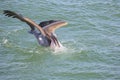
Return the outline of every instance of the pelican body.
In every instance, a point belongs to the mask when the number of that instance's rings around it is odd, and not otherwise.
[[[62,46],[60,42],[58,40],[54,32],[55,32],[56,29],[61,27],[67,24],[67,22],[59,20],[52,20],[44,21],[39,24],[36,24],[35,22],[30,19],[26,17],[24,17],[20,14],[15,13],[15,12],[8,10],[4,10],[4,12],[5,16],[12,17],[12,18],[16,18],[26,23],[30,26],[31,30],[31,31],[28,32],[32,34],[37,38],[39,44],[42,46],[46,47],[50,47],[49,46],[53,49],[57,48],[55,47],[60,48]],[[36,28],[40,31],[38,33],[36,29],[35,31]]]
[[[34,27],[30,29],[32,30],[28,32],[31,34],[33,34],[36,38],[38,42],[41,46],[49,47],[51,43],[51,40],[45,36],[44,36],[39,32],[36,31],[38,30],[33,29]],[[57,22],[57,20],[48,20],[50,21],[46,21],[40,22],[39,27],[40,25],[43,29],[46,25],[48,25],[52,23]]]

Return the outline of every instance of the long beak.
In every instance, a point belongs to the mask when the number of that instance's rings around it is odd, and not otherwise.
[[[51,41],[53,41],[54,45],[60,47],[60,45],[56,37],[52,34],[51,35]]]

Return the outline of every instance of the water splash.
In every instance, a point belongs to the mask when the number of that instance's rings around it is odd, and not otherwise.
[[[67,48],[63,46],[61,47],[57,47],[55,48],[53,53],[56,54],[54,55],[61,54],[67,52]]]
[[[7,44],[8,43],[8,39],[5,39],[4,37],[2,44]]]

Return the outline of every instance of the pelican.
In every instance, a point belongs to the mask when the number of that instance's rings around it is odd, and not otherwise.
[[[29,25],[31,29],[29,32],[34,35],[37,39],[38,42],[41,46],[53,48],[51,49],[55,50],[53,49],[62,47],[62,45],[58,40],[56,34],[54,33],[56,29],[57,29],[63,26],[67,25],[67,22],[59,20],[52,20],[44,21],[39,24],[37,24],[33,21],[30,19],[26,17],[24,17],[20,14],[18,14],[12,11],[8,10],[4,10],[4,13],[2,13],[6,15],[4,16],[6,16],[19,19],[20,20],[23,22],[27,23]],[[37,28],[39,32],[38,32],[34,29]]]

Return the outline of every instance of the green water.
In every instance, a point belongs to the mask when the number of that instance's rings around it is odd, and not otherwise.
[[[0,80],[120,80],[120,0],[0,0]],[[28,34],[29,28],[26,24],[16,19],[6,17],[2,14],[5,9],[11,10],[19,13],[30,18],[38,23],[41,21],[55,19],[65,20],[70,24],[57,30],[56,33],[60,42],[68,49],[61,52],[55,53],[48,48],[40,47],[33,35]]]

